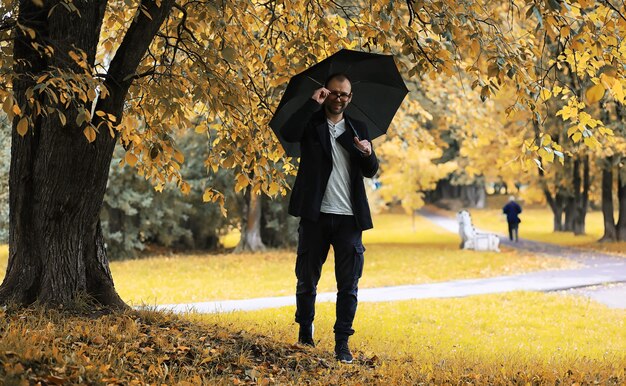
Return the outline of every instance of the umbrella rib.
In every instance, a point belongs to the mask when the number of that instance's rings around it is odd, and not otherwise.
[[[376,122],[362,109],[356,104],[353,103],[352,106],[359,110],[360,112],[376,126]],[[378,129],[382,131],[383,130],[377,127]]]
[[[307,79],[308,78],[319,85],[322,86],[322,83],[315,79],[307,75]]]

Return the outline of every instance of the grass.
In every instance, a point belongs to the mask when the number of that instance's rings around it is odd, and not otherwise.
[[[262,253],[228,254],[179,255],[172,257],[161,256],[145,259],[110,263],[118,291],[124,300],[134,304],[162,304],[273,296],[293,295],[295,288],[295,250],[273,250]],[[458,236],[434,226],[427,220],[421,217],[416,218],[414,232],[412,217],[404,215],[384,215],[376,217],[376,228],[363,234],[366,247],[364,273],[360,284],[361,288],[423,283],[469,278],[488,277],[545,269],[571,268],[575,264],[563,259],[540,257],[512,250],[505,250],[501,253],[464,251],[458,249]],[[333,258],[331,252],[319,285],[319,292],[335,291]]]
[[[4,245],[0,244],[0,273],[4,274],[6,271],[8,259],[8,245]]]
[[[274,296],[293,295],[295,288],[295,250],[272,250],[261,253],[233,254],[195,254],[151,257],[142,259],[112,262],[110,266],[118,291],[124,300],[132,304],[163,304]],[[572,268],[575,264],[563,259],[541,257],[505,248],[502,253],[459,250],[459,237],[434,225],[419,215],[413,220],[410,216],[397,214],[375,216],[375,228],[364,233],[363,240],[366,247],[364,273],[360,283],[360,288],[368,288],[395,285],[426,283],[468,278],[489,277],[546,269]],[[319,285],[319,292],[335,291],[333,256],[331,252]],[[6,266],[6,259],[1,252],[6,249],[0,249],[0,269]]]
[[[626,381],[624,373],[626,365],[626,311],[610,309],[581,297],[536,293],[518,292],[456,299],[417,300],[387,303],[360,303],[355,322],[356,333],[351,340],[351,345],[361,363],[377,362],[381,365],[369,373],[357,367],[356,371],[369,376],[377,375],[391,384],[415,384],[419,382],[460,384],[461,382],[498,384],[511,383],[519,384],[593,382],[621,384]],[[242,329],[267,336],[281,343],[288,344],[296,340],[297,328],[293,320],[294,306],[279,309],[211,315],[195,316],[201,320],[226,326],[235,331]],[[332,351],[332,327],[334,320],[334,305],[326,303],[317,306],[316,330],[317,350]]]
[[[160,257],[111,263],[111,269],[118,290],[123,299],[134,304],[161,304],[290,295],[295,291],[295,276],[294,272],[295,256],[294,251],[272,251],[255,254],[191,255],[171,257]],[[571,267],[573,263],[560,259],[542,258],[522,252],[486,253],[478,254],[468,251],[432,246],[423,247],[410,244],[377,244],[367,247],[365,268],[360,284],[361,289],[393,285],[412,284],[478,277],[489,277],[541,269],[549,269]],[[333,256],[325,265],[323,275],[318,287],[320,292],[335,291]]]
[[[583,356],[597,361],[614,355],[626,361],[626,310],[612,309],[582,297],[565,295],[561,293],[511,292],[452,299],[425,299],[394,302],[360,303],[354,325],[357,332],[351,340],[355,349],[365,356],[375,354],[390,357],[410,355],[420,362],[429,356],[435,358],[472,354],[478,359],[491,361],[511,355],[545,362],[557,356]],[[199,318],[210,322],[231,325],[235,329],[245,326],[247,330],[265,334],[285,343],[293,342],[297,337],[297,329],[294,320],[295,306],[277,309],[204,315]],[[326,350],[333,348],[332,328],[335,315],[334,304],[323,303],[317,305],[316,338],[320,347]]]
[[[575,235],[571,232],[553,232],[553,215],[549,208],[529,208],[524,210],[520,216],[522,220],[519,231],[520,237],[532,240],[566,246],[577,247],[611,253],[626,255],[626,242],[612,243],[598,243],[604,232],[602,212],[596,211],[591,211],[586,214],[586,235]],[[507,222],[500,209],[470,209],[474,225],[479,228],[505,234],[507,233]]]

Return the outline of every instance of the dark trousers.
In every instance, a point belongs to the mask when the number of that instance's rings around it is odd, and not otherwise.
[[[320,278],[323,264],[326,260],[330,245],[334,247],[335,259],[335,275],[337,283],[336,322],[334,326],[335,340],[346,339],[354,333],[352,326],[357,307],[358,281],[362,274],[364,259],[363,255],[364,249],[361,238],[362,232],[358,227],[353,216],[329,214],[321,213],[319,220],[315,222],[302,218],[300,222],[298,248],[295,272],[297,277],[296,298],[297,305],[296,322],[302,325],[309,325],[313,322],[315,314],[315,300],[317,292],[317,285]]]
[[[519,223],[517,222],[508,222],[508,226],[509,238],[511,241],[518,241],[518,233]]]

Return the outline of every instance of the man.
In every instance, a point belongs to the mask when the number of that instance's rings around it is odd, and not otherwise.
[[[348,339],[354,332],[352,325],[357,306],[358,281],[362,273],[364,248],[362,242],[362,231],[373,227],[362,177],[373,177],[378,169],[378,161],[374,152],[364,123],[350,118],[343,113],[352,99],[351,82],[345,74],[333,74],[327,80],[324,86],[314,91],[311,97],[288,121],[280,133],[286,141],[300,143],[301,159],[289,206],[289,214],[300,217],[299,235],[295,273],[297,277],[296,299],[297,303],[296,320],[299,325],[299,343],[314,347],[313,330],[316,291],[322,268],[331,244],[335,254],[335,275],[337,283],[336,322],[334,326],[336,359],[345,363],[352,363],[353,357],[348,346]]]
[[[522,211],[522,210],[519,204],[515,202],[515,197],[510,195],[509,201],[502,209],[503,213],[506,214],[508,226],[509,240],[517,242],[518,240],[518,232],[519,224],[521,221],[518,216]]]

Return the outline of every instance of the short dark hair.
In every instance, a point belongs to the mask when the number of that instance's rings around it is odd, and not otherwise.
[[[351,83],[352,83],[349,77],[344,73],[334,73],[327,77],[327,78],[324,84],[324,87],[327,87],[330,82],[335,79],[341,82],[342,82],[346,80]]]

